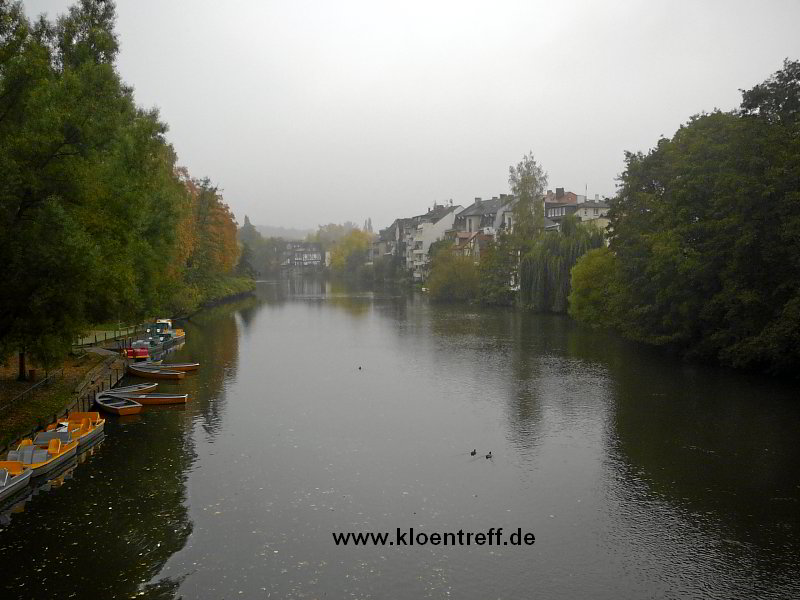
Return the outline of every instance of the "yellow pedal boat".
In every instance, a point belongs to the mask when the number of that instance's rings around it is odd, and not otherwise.
[[[78,440],[70,440],[70,432],[43,432],[37,435],[35,440],[27,439],[22,440],[17,449],[8,453],[8,461],[18,461],[31,470],[31,476],[38,476],[49,472],[66,462],[77,454]]]
[[[22,462],[18,461],[0,461],[0,501],[10,497],[26,487],[29,483],[30,479],[32,473],[30,469],[26,469]]]
[[[71,440],[78,440],[78,446],[82,447],[97,439],[102,436],[104,430],[105,418],[102,418],[99,412],[71,412],[67,418],[51,424],[46,429],[46,431],[69,431],[71,435]]]

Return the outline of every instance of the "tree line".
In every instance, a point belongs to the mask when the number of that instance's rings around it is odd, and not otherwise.
[[[166,139],[167,126],[155,110],[136,105],[132,88],[122,81],[115,65],[119,47],[114,29],[115,7],[112,1],[82,0],[57,19],[28,20],[20,2],[0,3],[0,254],[4,285],[0,289],[0,357],[15,351],[28,352],[45,365],[64,353],[78,334],[91,323],[132,321],[157,311],[172,314],[193,310],[209,296],[220,292],[220,281],[233,274],[238,256],[235,221],[220,192],[208,179],[195,179],[178,166],[176,153]]]
[[[647,153],[628,153],[617,196],[610,202],[610,247],[586,253],[573,270],[570,315],[593,325],[614,328],[629,338],[672,349],[690,358],[731,366],[796,376],[800,355],[800,62],[785,60],[783,68],[761,84],[743,92],[740,108],[694,116],[670,138],[663,138]]]
[[[611,200],[606,245],[601,232],[585,228],[568,217],[557,232],[546,231],[542,222],[542,198],[547,176],[530,154],[510,170],[509,184],[517,199],[513,232],[500,232],[481,254],[480,262],[437,250],[428,286],[434,299],[477,301],[486,304],[506,304],[543,312],[566,312],[586,325],[616,329],[625,337],[672,350],[692,360],[794,376],[800,363],[800,62],[785,60],[783,68],[761,84],[743,92],[740,108],[694,116],[670,138],[661,138],[650,152],[627,153],[617,193]]]

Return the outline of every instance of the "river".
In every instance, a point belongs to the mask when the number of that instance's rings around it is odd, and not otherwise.
[[[800,598],[800,406],[796,386],[716,368],[688,365],[653,350],[577,325],[565,317],[431,305],[424,296],[394,292],[354,292],[328,283],[300,280],[259,283],[256,297],[205,311],[186,324],[188,342],[173,358],[202,362],[200,371],[177,384],[161,384],[161,390],[181,389],[192,394],[186,408],[150,407],[138,416],[108,419],[105,440],[76,467],[5,512],[0,529],[3,598],[454,598],[481,599]],[[450,545],[336,546],[333,533],[402,531],[479,533],[502,527],[505,542],[518,530],[536,535],[534,545]]]

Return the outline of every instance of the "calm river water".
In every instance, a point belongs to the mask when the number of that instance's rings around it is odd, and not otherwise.
[[[106,440],[60,480],[37,491],[0,523],[0,595],[4,598],[430,598],[505,599],[800,598],[800,405],[795,387],[717,369],[688,366],[653,351],[577,326],[566,318],[430,305],[424,297],[380,292],[356,293],[314,281],[260,283],[256,298],[203,312],[186,325],[188,344],[173,357],[201,361],[201,370],[178,385],[161,385],[193,394],[186,408],[153,407],[138,416],[108,420]],[[393,532],[414,527],[415,532],[486,532],[492,527],[536,534],[534,546],[335,546],[332,532]]]

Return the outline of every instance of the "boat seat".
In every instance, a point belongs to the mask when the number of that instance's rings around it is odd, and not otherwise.
[[[41,448],[35,448],[31,455],[31,459],[30,462],[33,463],[45,462],[49,460],[51,456],[48,450]]]
[[[47,450],[43,450],[31,445],[21,447],[20,450],[9,452],[8,455],[8,459],[20,461],[24,464],[30,464],[33,462],[34,454],[37,450],[46,454],[47,454]]]
[[[35,445],[48,445],[52,440],[57,440],[63,443],[69,443],[71,440],[71,431],[49,431],[37,434],[34,440]]]
[[[0,468],[5,470],[12,476],[19,475],[23,473],[24,469],[23,465],[17,461],[7,461],[0,461]]]
[[[100,420],[100,414],[97,412],[74,412],[69,414],[68,419],[70,423],[82,423],[83,420],[86,419],[93,423]]]

